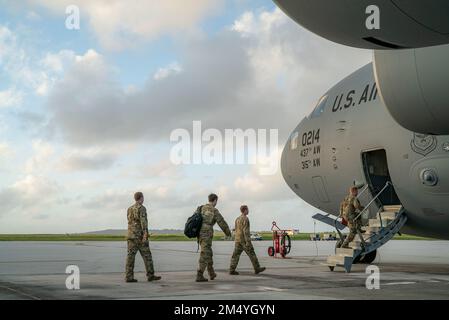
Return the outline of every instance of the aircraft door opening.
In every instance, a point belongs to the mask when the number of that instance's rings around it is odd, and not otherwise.
[[[387,181],[391,181],[390,172],[389,174],[386,152],[383,148],[378,150],[375,150],[362,153],[363,164],[365,175],[369,185],[370,190],[373,196],[380,192],[387,182]],[[393,186],[389,186],[379,197],[378,199],[381,205],[401,205],[400,201],[395,191]]]

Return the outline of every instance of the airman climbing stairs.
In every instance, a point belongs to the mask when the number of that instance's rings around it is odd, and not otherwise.
[[[335,267],[343,267],[345,271],[349,273],[353,264],[360,260],[372,256],[373,252],[375,257],[376,250],[390,240],[397,234],[407,221],[407,217],[404,212],[404,208],[400,205],[395,206],[382,206],[375,219],[370,219],[367,226],[361,227],[366,233],[359,233],[349,245],[349,248],[336,248],[335,254],[328,257],[325,265],[327,265],[332,272]]]

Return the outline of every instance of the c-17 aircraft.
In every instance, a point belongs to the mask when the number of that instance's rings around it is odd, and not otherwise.
[[[308,30],[337,43],[359,48],[374,50],[373,62],[359,69],[341,81],[323,95],[312,112],[297,125],[283,150],[281,161],[282,174],[289,187],[305,201],[329,215],[315,215],[322,221],[342,227],[332,216],[338,216],[340,203],[352,185],[362,188],[358,197],[366,207],[360,215],[367,231],[350,244],[350,249],[337,248],[334,256],[327,257],[327,264],[332,271],[337,266],[343,266],[348,273],[356,261],[371,263],[375,258],[377,249],[398,233],[403,233],[449,240],[449,18],[449,2],[444,0],[421,1],[417,0],[331,0],[275,0],[276,4],[289,16]],[[379,28],[369,29],[366,20],[377,14]]]

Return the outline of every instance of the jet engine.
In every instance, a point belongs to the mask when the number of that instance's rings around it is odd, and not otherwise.
[[[415,48],[445,44],[449,43],[449,0],[434,0],[430,1],[416,0],[289,0],[273,0],[279,7],[296,22],[314,33],[332,41],[349,46],[370,49],[388,49]],[[375,28],[367,27],[367,23],[377,16],[378,26]]]
[[[380,94],[392,117],[405,128],[418,133],[441,135],[449,134],[449,45],[443,45],[425,48],[401,50],[375,50],[374,55],[374,70],[377,84]]]

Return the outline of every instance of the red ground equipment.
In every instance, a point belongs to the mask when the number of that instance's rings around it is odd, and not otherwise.
[[[268,255],[277,258],[279,254],[284,259],[288,253],[289,254],[291,250],[291,239],[288,233],[289,230],[282,230],[277,226],[276,222],[272,222],[272,228],[271,228],[273,236],[273,246],[268,247]]]

